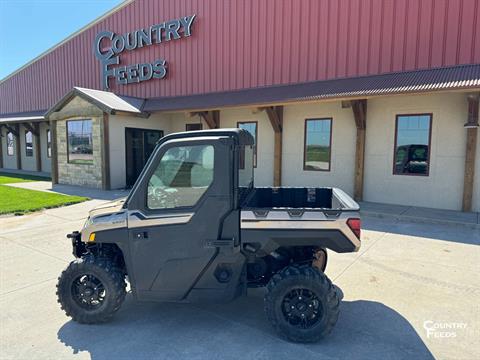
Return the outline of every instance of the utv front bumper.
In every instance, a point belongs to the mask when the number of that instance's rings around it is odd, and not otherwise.
[[[74,256],[74,257],[79,258],[85,253],[86,249],[85,245],[86,244],[81,241],[81,232],[77,231],[67,234],[67,238],[71,239],[72,243],[72,252]]]

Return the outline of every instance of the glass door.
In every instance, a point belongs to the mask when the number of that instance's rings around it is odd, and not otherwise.
[[[131,187],[134,184],[153,151],[157,142],[163,135],[163,131],[159,130],[142,129],[134,128],[125,128],[126,154],[126,183],[127,187]]]

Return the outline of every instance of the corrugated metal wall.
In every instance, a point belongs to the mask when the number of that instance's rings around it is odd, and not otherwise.
[[[126,85],[115,85],[112,80],[112,89],[116,93],[141,97],[154,97],[223,91],[243,88],[318,80],[469,63],[480,63],[480,6],[478,0],[222,0],[138,0],[103,20],[0,84],[0,113],[5,113],[47,109],[74,86],[101,89],[100,66],[93,53],[93,41],[97,31],[106,30],[122,33],[183,16],[197,14],[191,37],[150,46],[120,54],[121,64],[152,62],[159,57],[168,60],[168,76],[164,79]]]

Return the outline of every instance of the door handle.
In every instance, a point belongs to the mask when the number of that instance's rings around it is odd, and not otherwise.
[[[147,239],[148,237],[148,233],[147,231],[143,231],[141,232],[135,232],[134,234],[134,238],[139,239]]]

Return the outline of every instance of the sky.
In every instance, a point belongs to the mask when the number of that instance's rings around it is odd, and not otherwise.
[[[2,79],[42,53],[58,43],[90,22],[110,10],[124,0],[0,0],[0,79]]]

